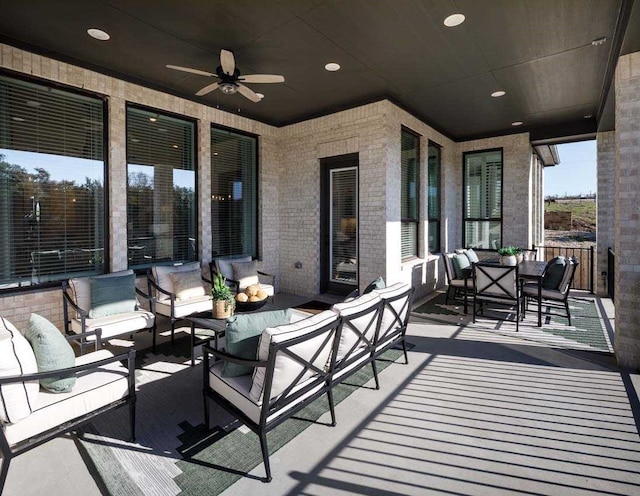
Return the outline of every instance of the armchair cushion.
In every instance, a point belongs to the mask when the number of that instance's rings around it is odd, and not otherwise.
[[[303,320],[291,324],[265,329],[261,335],[259,343],[257,359],[263,361],[268,359],[271,344],[283,342],[287,340],[300,337],[319,329],[338,319],[337,313],[327,310]],[[314,376],[308,369],[301,378],[297,378],[303,370],[303,366],[296,360],[284,353],[279,353],[275,360],[273,379],[269,401],[283,393],[293,382],[300,383]],[[327,341],[325,335],[320,335],[313,338],[303,340],[298,344],[291,346],[289,350],[310,361],[318,368],[324,369],[330,357],[332,345],[331,340]],[[263,401],[266,373],[265,367],[256,367],[254,371],[250,397],[256,403]]]
[[[479,258],[473,249],[468,249],[464,251],[464,253],[468,259],[471,264],[479,262]]]
[[[136,332],[137,330],[152,328],[154,324],[155,318],[152,312],[144,310],[136,310],[136,311],[112,315],[94,319],[87,318],[85,321],[85,327],[84,332],[94,331],[99,327],[102,331],[101,340],[108,340],[114,337]],[[78,334],[83,332],[81,321],[77,319],[71,319],[71,329],[74,333]],[[90,336],[85,339],[89,342],[95,341],[95,336]]]
[[[23,335],[6,319],[0,317],[0,376],[8,376],[37,373],[37,363],[33,350]],[[36,407],[39,388],[38,380],[0,385],[0,422],[11,424],[19,421],[29,416]]]
[[[542,287],[545,289],[549,289],[553,290],[558,289],[565,273],[565,269],[566,261],[564,257],[558,256],[549,261],[545,270],[542,281]]]
[[[169,292],[175,294],[173,283],[171,276],[172,273],[193,271],[196,270],[200,270],[200,266],[199,262],[192,262],[179,265],[156,265],[152,267],[152,274],[156,284],[164,290]],[[161,292],[157,292],[157,297],[158,301],[170,300],[169,296]]]
[[[253,284],[259,284],[258,272],[257,271],[256,261],[240,262],[235,261],[231,263],[233,274],[232,279],[238,281],[240,290],[244,289]]]
[[[45,318],[36,314],[31,314],[26,330],[25,336],[32,346],[37,364],[38,372],[45,372],[72,367],[75,363],[75,354],[70,344],[64,337],[57,327]],[[71,391],[76,382],[76,376],[60,378],[53,377],[40,380],[40,386],[54,393],[66,393]]]
[[[362,294],[364,295],[367,294],[371,292],[375,289],[382,289],[386,287],[385,283],[383,278],[380,276],[370,283],[364,290]]]
[[[453,254],[453,266],[456,279],[464,279],[466,274],[465,273],[467,270],[467,274],[471,266],[469,259],[464,253],[460,254]]]
[[[135,274],[131,273],[109,277],[91,277],[89,281],[90,287],[90,299],[89,318],[97,318],[135,311],[137,304],[135,289]]]
[[[206,293],[202,281],[202,277],[200,269],[170,273],[170,276],[175,294],[178,300],[188,300],[192,298],[204,296]]]
[[[251,256],[233,256],[235,257],[216,258],[216,265],[219,271],[225,279],[229,279],[234,280],[233,273],[233,268],[231,264],[234,262],[248,262],[252,260]]]
[[[88,312],[91,307],[91,290],[90,281],[92,278],[88,277],[79,277],[77,278],[73,278],[68,281],[71,297],[78,307]],[[130,274],[134,274],[133,270],[122,271],[96,276],[94,278],[105,279],[113,277],[118,277]],[[75,316],[78,318],[81,316],[77,315]]]
[[[289,324],[291,320],[291,309],[280,310],[234,315],[227,320],[225,333],[227,353],[246,359],[255,359],[260,336],[267,327],[276,327],[280,325]],[[224,377],[236,377],[253,372],[253,367],[225,361],[221,374]]]

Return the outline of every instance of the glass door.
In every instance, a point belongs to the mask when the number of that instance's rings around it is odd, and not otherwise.
[[[337,293],[346,294],[357,288],[358,282],[358,177],[357,156],[350,159],[343,159],[331,160],[331,163],[325,163],[324,173],[323,204],[323,236],[324,242],[322,257],[323,261],[322,290]]]

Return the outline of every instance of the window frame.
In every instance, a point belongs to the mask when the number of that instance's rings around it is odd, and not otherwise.
[[[407,224],[415,224],[416,233],[413,254],[409,256],[403,256],[401,247],[401,262],[404,263],[419,258],[420,252],[420,242],[421,228],[420,224],[421,212],[420,204],[421,198],[420,186],[421,182],[421,178],[420,169],[421,169],[420,154],[421,140],[422,136],[418,133],[403,125],[402,124],[400,136],[400,200],[400,213],[401,231],[400,242],[402,245],[402,225]],[[402,166],[402,141],[403,133],[410,135],[416,140],[415,175],[415,182],[416,186],[415,191],[416,196],[415,199],[416,211],[415,218],[408,218],[402,217],[402,206],[403,202],[402,191],[402,183],[403,179]]]
[[[127,245],[129,237],[128,217],[129,195],[129,144],[128,133],[129,119],[128,110],[129,108],[155,114],[160,114],[175,119],[189,122],[193,125],[192,154],[195,180],[194,191],[194,202],[195,210],[194,214],[195,222],[194,230],[195,246],[195,261],[200,261],[200,241],[199,232],[200,228],[199,191],[199,155],[198,150],[199,120],[185,115],[129,101],[125,101],[125,193],[127,224]],[[149,266],[178,263],[187,263],[192,262],[187,260],[173,260],[169,261],[151,262]],[[138,275],[144,275],[147,271],[147,267],[130,267],[127,256],[127,267],[132,269]]]
[[[103,238],[102,242],[103,255],[102,272],[94,275],[104,274],[111,272],[111,253],[109,241],[111,236],[109,220],[110,190],[109,173],[110,167],[108,150],[110,141],[109,128],[109,99],[107,95],[86,89],[51,80],[34,75],[17,72],[4,68],[0,68],[0,76],[10,79],[40,86],[100,101],[102,112],[102,142],[103,156],[102,160],[103,166],[102,172],[103,176],[103,209],[101,218]],[[0,296],[9,296],[13,294],[21,294],[40,291],[53,288],[60,288],[63,282],[74,276],[73,273],[67,273],[63,278],[31,284],[27,286],[21,286],[19,282],[17,286],[12,286],[0,289]]]
[[[210,152],[213,143],[211,139],[214,129],[228,132],[253,139],[255,142],[255,183],[254,187],[255,193],[255,224],[252,235],[254,236],[254,254],[250,254],[254,260],[261,260],[262,250],[262,245],[260,235],[260,210],[260,175],[261,171],[260,164],[260,136],[257,134],[212,122],[209,129],[209,140]],[[210,173],[210,186],[213,179],[212,160],[213,154],[212,151],[209,165]],[[211,234],[212,240],[214,235],[213,220],[214,219],[210,218]],[[208,213],[211,217],[211,206]],[[214,257],[212,252],[213,259],[218,256]]]
[[[500,222],[500,238],[501,244],[504,237],[503,229],[504,229],[504,164],[504,151],[503,147],[493,148],[463,152],[462,163],[462,177],[463,192],[462,205],[462,239],[461,245],[465,248],[469,248],[466,244],[466,226],[467,222]],[[500,217],[480,218],[466,216],[467,194],[467,156],[481,154],[490,153],[492,152],[500,152],[501,160],[501,167],[500,180],[501,184],[500,193]],[[488,248],[474,248],[474,250],[481,251],[496,251],[490,247]]]
[[[437,143],[431,140],[429,140],[427,144],[427,179],[429,178],[429,171],[430,167],[429,158],[429,149],[433,147],[438,150],[438,157],[437,166],[438,170],[437,177],[437,192],[438,216],[432,216],[429,207],[429,191],[427,190],[427,251],[430,253],[437,254],[442,252],[441,236],[442,204],[442,151],[443,147]],[[432,222],[436,225],[437,240],[435,244],[436,251],[431,251],[432,248],[429,242],[429,228]],[[427,188],[431,186],[427,180]]]

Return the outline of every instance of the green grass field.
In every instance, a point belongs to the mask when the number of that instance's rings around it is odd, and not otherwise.
[[[579,199],[575,200],[557,200],[554,202],[545,201],[545,212],[555,212],[559,211],[566,212],[572,212],[573,216],[573,230],[590,231],[595,230],[596,224],[596,202],[592,199]]]

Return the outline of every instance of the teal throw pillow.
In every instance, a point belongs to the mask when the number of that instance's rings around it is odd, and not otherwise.
[[[229,354],[242,358],[255,360],[260,337],[262,333],[266,328],[289,324],[291,316],[291,309],[279,310],[234,315],[228,319],[225,332],[226,344],[226,349]],[[225,362],[221,373],[222,377],[236,377],[254,372],[253,367],[229,362]]]
[[[71,346],[55,325],[45,318],[36,314],[31,314],[26,330],[25,336],[33,349],[39,372],[46,372],[75,366],[75,355]],[[54,377],[40,380],[40,385],[51,392],[58,393],[70,392],[77,381],[75,376],[61,378]]]
[[[468,257],[464,254],[453,254],[453,266],[455,274],[456,279],[463,279],[470,276],[471,264]]]
[[[111,277],[96,277],[90,278],[90,297],[91,307],[89,313],[89,318],[99,318],[117,314],[135,311],[137,306],[135,290],[135,273]]]
[[[468,259],[471,264],[479,262],[479,258],[472,248],[467,250],[465,250],[464,254],[466,255]]]
[[[367,294],[373,291],[373,290],[377,290],[386,288],[385,282],[384,281],[382,277],[380,276],[373,281],[364,289],[363,294]]]
[[[558,289],[564,275],[566,261],[564,257],[558,256],[549,261],[546,267],[542,282],[542,287],[545,289],[549,289],[554,290]]]

